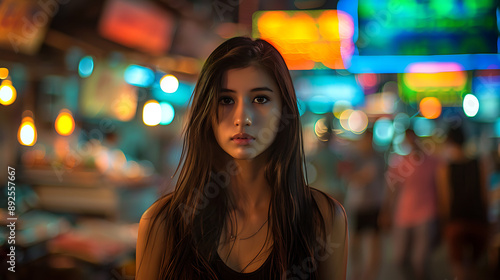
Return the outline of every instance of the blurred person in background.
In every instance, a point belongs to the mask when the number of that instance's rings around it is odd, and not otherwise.
[[[489,182],[490,189],[488,193],[489,203],[489,216],[491,235],[492,241],[491,239],[490,256],[490,264],[492,268],[493,279],[497,279],[500,278],[500,139],[496,137],[496,148],[491,154],[493,169]]]
[[[346,175],[346,179],[349,183],[345,203],[349,217],[353,217],[354,223],[350,223],[352,235],[351,242],[351,258],[350,269],[353,280],[362,279],[366,280],[377,279],[378,275],[381,256],[381,245],[378,222],[379,214],[384,197],[385,183],[385,177],[384,177],[386,166],[383,156],[373,149],[373,132],[367,130],[356,143],[356,149],[359,154],[354,161],[352,170]]]
[[[226,41],[214,50],[205,63],[194,91],[186,125],[182,158],[183,165],[174,191],[159,198],[142,216],[139,227],[136,254],[136,280],[165,279],[318,279],[322,280],[345,279],[346,274],[348,238],[346,214],[341,204],[327,194],[307,185],[304,178],[304,153],[301,127],[296,97],[289,71],[280,53],[267,41],[242,37],[236,37]]]
[[[386,175],[386,180],[388,188],[380,219],[380,223],[385,227],[392,226],[393,237],[392,244],[394,251],[394,261],[399,275],[398,279],[430,279],[429,261],[438,233],[438,222],[436,176],[436,170],[439,164],[439,160],[432,149],[428,149],[412,130],[406,130],[405,142],[411,148],[408,155],[402,156],[395,154],[389,159],[389,165]]]
[[[449,130],[445,144],[444,155],[446,162],[441,165],[438,170],[438,180],[440,208],[440,215],[445,224],[444,236],[447,245],[449,258],[454,275],[458,280],[473,279],[478,279],[479,272],[477,268],[478,259],[485,254],[489,235],[489,227],[487,215],[488,204],[487,195],[488,165],[486,160],[467,157],[464,149],[465,137],[461,126]]]

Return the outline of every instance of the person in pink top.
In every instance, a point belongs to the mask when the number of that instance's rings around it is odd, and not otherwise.
[[[401,276],[397,279],[429,279],[429,266],[428,262],[437,232],[438,219],[437,203],[436,172],[439,161],[433,154],[432,145],[425,145],[412,131],[408,130],[405,141],[411,146],[411,152],[405,156],[397,155],[391,158],[388,170],[386,174],[386,179],[390,190],[387,192],[389,196],[384,207],[381,222],[387,225],[389,221],[393,223],[393,243],[395,263]]]

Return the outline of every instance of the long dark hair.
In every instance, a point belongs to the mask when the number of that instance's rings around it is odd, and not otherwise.
[[[168,197],[167,202],[160,205],[159,209],[154,221],[160,223],[167,247],[161,262],[159,279],[218,279],[212,268],[226,216],[231,205],[227,189],[229,172],[220,156],[225,153],[217,143],[212,129],[211,120],[217,117],[217,95],[221,88],[223,75],[227,70],[257,65],[266,70],[275,80],[279,88],[283,103],[278,134],[269,148],[273,151],[265,167],[265,176],[271,188],[272,196],[268,214],[270,231],[274,241],[271,259],[271,279],[286,279],[293,265],[302,265],[306,261],[316,262],[315,251],[318,247],[317,239],[326,240],[325,224],[304,177],[305,162],[301,127],[295,92],[288,68],[279,52],[267,41],[260,39],[253,40],[245,37],[236,37],[226,41],[214,50],[205,63],[195,88],[183,133],[185,133],[181,158],[182,168],[173,193],[163,195],[158,201]],[[317,279],[317,269],[312,270],[309,279]]]

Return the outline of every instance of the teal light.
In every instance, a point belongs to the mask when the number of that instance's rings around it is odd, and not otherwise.
[[[161,119],[160,124],[162,125],[166,125],[170,124],[173,120],[175,115],[175,111],[173,107],[170,103],[166,102],[162,102],[160,103],[161,109]]]
[[[435,128],[435,124],[434,120],[429,119],[422,117],[414,117],[413,129],[416,135],[420,137],[427,137],[431,136],[434,132]]]
[[[408,144],[404,143],[400,143],[402,144],[395,144],[394,147],[394,152],[400,155],[404,156],[409,154],[411,150],[411,148]]]
[[[149,68],[137,65],[129,65],[125,70],[124,77],[125,81],[130,84],[135,86],[142,87],[146,87],[150,86],[153,82],[155,78],[155,76],[153,70],[149,69]]]
[[[364,95],[362,87],[357,82],[354,75],[343,76],[335,75],[317,75],[313,76],[303,77],[296,80],[296,93],[298,97],[304,100],[310,100],[315,96],[323,96],[333,103],[342,100],[347,101],[354,106],[363,104],[364,100]]]
[[[309,100],[308,103],[310,111],[315,114],[323,114],[328,112],[332,110],[333,102],[328,97],[321,95],[316,95]]]
[[[160,87],[159,83],[154,83],[151,88],[153,97],[157,100],[161,101],[165,101],[173,105],[181,107],[187,107],[190,99],[194,90],[194,84],[189,83],[179,82],[179,87],[175,93],[165,93]]]
[[[497,108],[500,108],[500,99],[497,93],[493,91],[485,92],[482,94],[477,96],[478,98],[479,106],[478,110],[477,115],[475,115],[476,119],[485,122],[492,122],[496,120],[500,115],[500,110]]]
[[[400,133],[402,133],[406,131],[406,130],[410,125],[410,117],[405,113],[399,113],[395,116],[394,120],[394,124],[393,124],[395,132]]]
[[[92,57],[90,56],[84,56],[80,61],[78,67],[78,69],[80,77],[84,78],[88,77],[92,74],[94,67],[94,61]]]
[[[374,132],[373,136],[374,136],[373,140],[374,144],[378,145],[379,146],[386,146],[390,144],[393,138],[394,134],[394,128],[393,124],[391,120],[386,118],[379,118],[374,124],[374,129],[373,127]]]

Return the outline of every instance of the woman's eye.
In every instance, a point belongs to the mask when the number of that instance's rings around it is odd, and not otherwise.
[[[269,100],[269,98],[265,96],[259,96],[254,99],[256,100],[262,100],[259,102],[257,102],[263,104],[268,102]],[[264,100],[266,101],[263,101]]]
[[[231,102],[232,100],[231,98],[227,97],[222,97],[219,99],[219,103],[223,105],[228,105],[230,104],[225,102]]]

